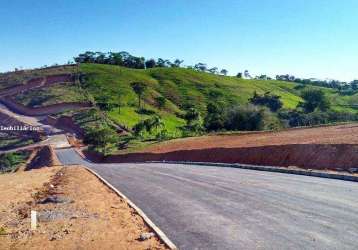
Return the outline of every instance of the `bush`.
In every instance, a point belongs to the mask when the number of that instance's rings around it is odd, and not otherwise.
[[[94,150],[106,156],[112,152],[116,149],[116,145],[118,141],[118,136],[116,132],[112,129],[110,127],[104,126],[105,127],[95,128],[90,128],[87,132],[85,136],[85,143],[92,145]]]
[[[300,112],[296,110],[292,111],[283,110],[279,114],[279,118],[283,120],[287,123],[289,127],[306,126],[325,124],[337,122],[358,121],[358,115],[350,113],[344,112],[329,111],[327,112],[317,111],[309,113]]]
[[[270,92],[267,92],[263,95],[258,95],[255,90],[253,97],[249,99],[250,102],[255,105],[260,105],[268,107],[272,112],[275,112],[280,109],[283,105],[280,99],[282,97],[275,95],[271,95]]]
[[[301,96],[304,100],[303,104],[302,102],[301,102],[298,107],[302,107],[305,112],[308,113],[314,112],[316,110],[326,111],[330,108],[330,104],[323,91],[322,90],[312,89],[306,89],[308,90],[304,90],[301,94]]]
[[[246,107],[238,107],[232,108],[226,111],[225,126],[226,130],[246,130],[251,131],[264,129],[263,128],[264,109],[259,109],[252,106],[248,106]]]

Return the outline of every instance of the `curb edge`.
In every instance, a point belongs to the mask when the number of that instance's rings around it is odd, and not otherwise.
[[[358,176],[338,174],[334,173],[327,173],[316,171],[308,171],[303,169],[301,170],[283,168],[270,166],[261,166],[245,164],[235,163],[223,163],[201,162],[179,161],[147,161],[147,163],[161,163],[174,164],[193,165],[197,165],[201,166],[202,165],[220,167],[226,167],[243,169],[260,171],[273,172],[283,173],[287,174],[302,175],[323,178],[334,179],[346,181],[358,182]]]
[[[102,177],[97,173],[93,170],[85,166],[83,166],[85,169],[94,175],[103,183],[112,190],[120,197],[127,202],[129,206],[135,210],[143,219],[148,226],[152,229],[164,244],[172,250],[178,250],[178,249],[175,244],[171,241],[159,227],[155,225],[143,211],[138,207],[128,198],[122,193]]]

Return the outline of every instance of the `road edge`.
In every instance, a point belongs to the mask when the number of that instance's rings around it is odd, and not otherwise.
[[[159,227],[154,224],[149,217],[126,196],[107,181],[96,172],[93,170],[85,166],[83,166],[85,169],[94,175],[104,184],[109,188],[112,190],[120,197],[132,208],[142,217],[145,222],[156,234],[164,244],[172,250],[179,250],[176,246],[166,235]]]
[[[200,165],[220,167],[226,167],[243,169],[260,171],[275,172],[288,174],[301,175],[316,177],[324,178],[341,180],[346,181],[358,182],[358,176],[339,174],[332,173],[328,173],[317,171],[312,170],[312,171],[307,170],[291,169],[281,167],[265,166],[261,166],[245,164],[235,163],[232,164],[228,163],[223,163],[201,162],[179,161],[148,161],[145,163],[163,163],[172,164],[195,165]]]

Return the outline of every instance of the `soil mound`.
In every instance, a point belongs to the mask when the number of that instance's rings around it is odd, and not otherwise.
[[[57,166],[61,165],[55,153],[51,147],[49,146],[44,146],[38,150],[36,154],[33,158],[31,162],[25,167],[25,171],[28,171],[34,169],[40,169],[38,168]]]

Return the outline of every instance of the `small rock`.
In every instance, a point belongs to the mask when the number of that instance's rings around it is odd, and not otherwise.
[[[38,213],[37,217],[39,222],[45,222],[57,220],[62,219],[66,219],[64,218],[70,217],[68,215],[62,212],[56,211],[41,211],[43,212],[38,212]]]
[[[49,239],[51,241],[52,241],[56,240],[56,236],[55,238],[54,236]]]
[[[69,199],[64,197],[54,196],[50,196],[38,202],[40,204],[57,203],[69,203],[73,202],[73,201]]]
[[[148,233],[142,233],[140,236],[140,240],[143,241],[150,239],[150,238],[155,236],[156,235],[152,232]]]

